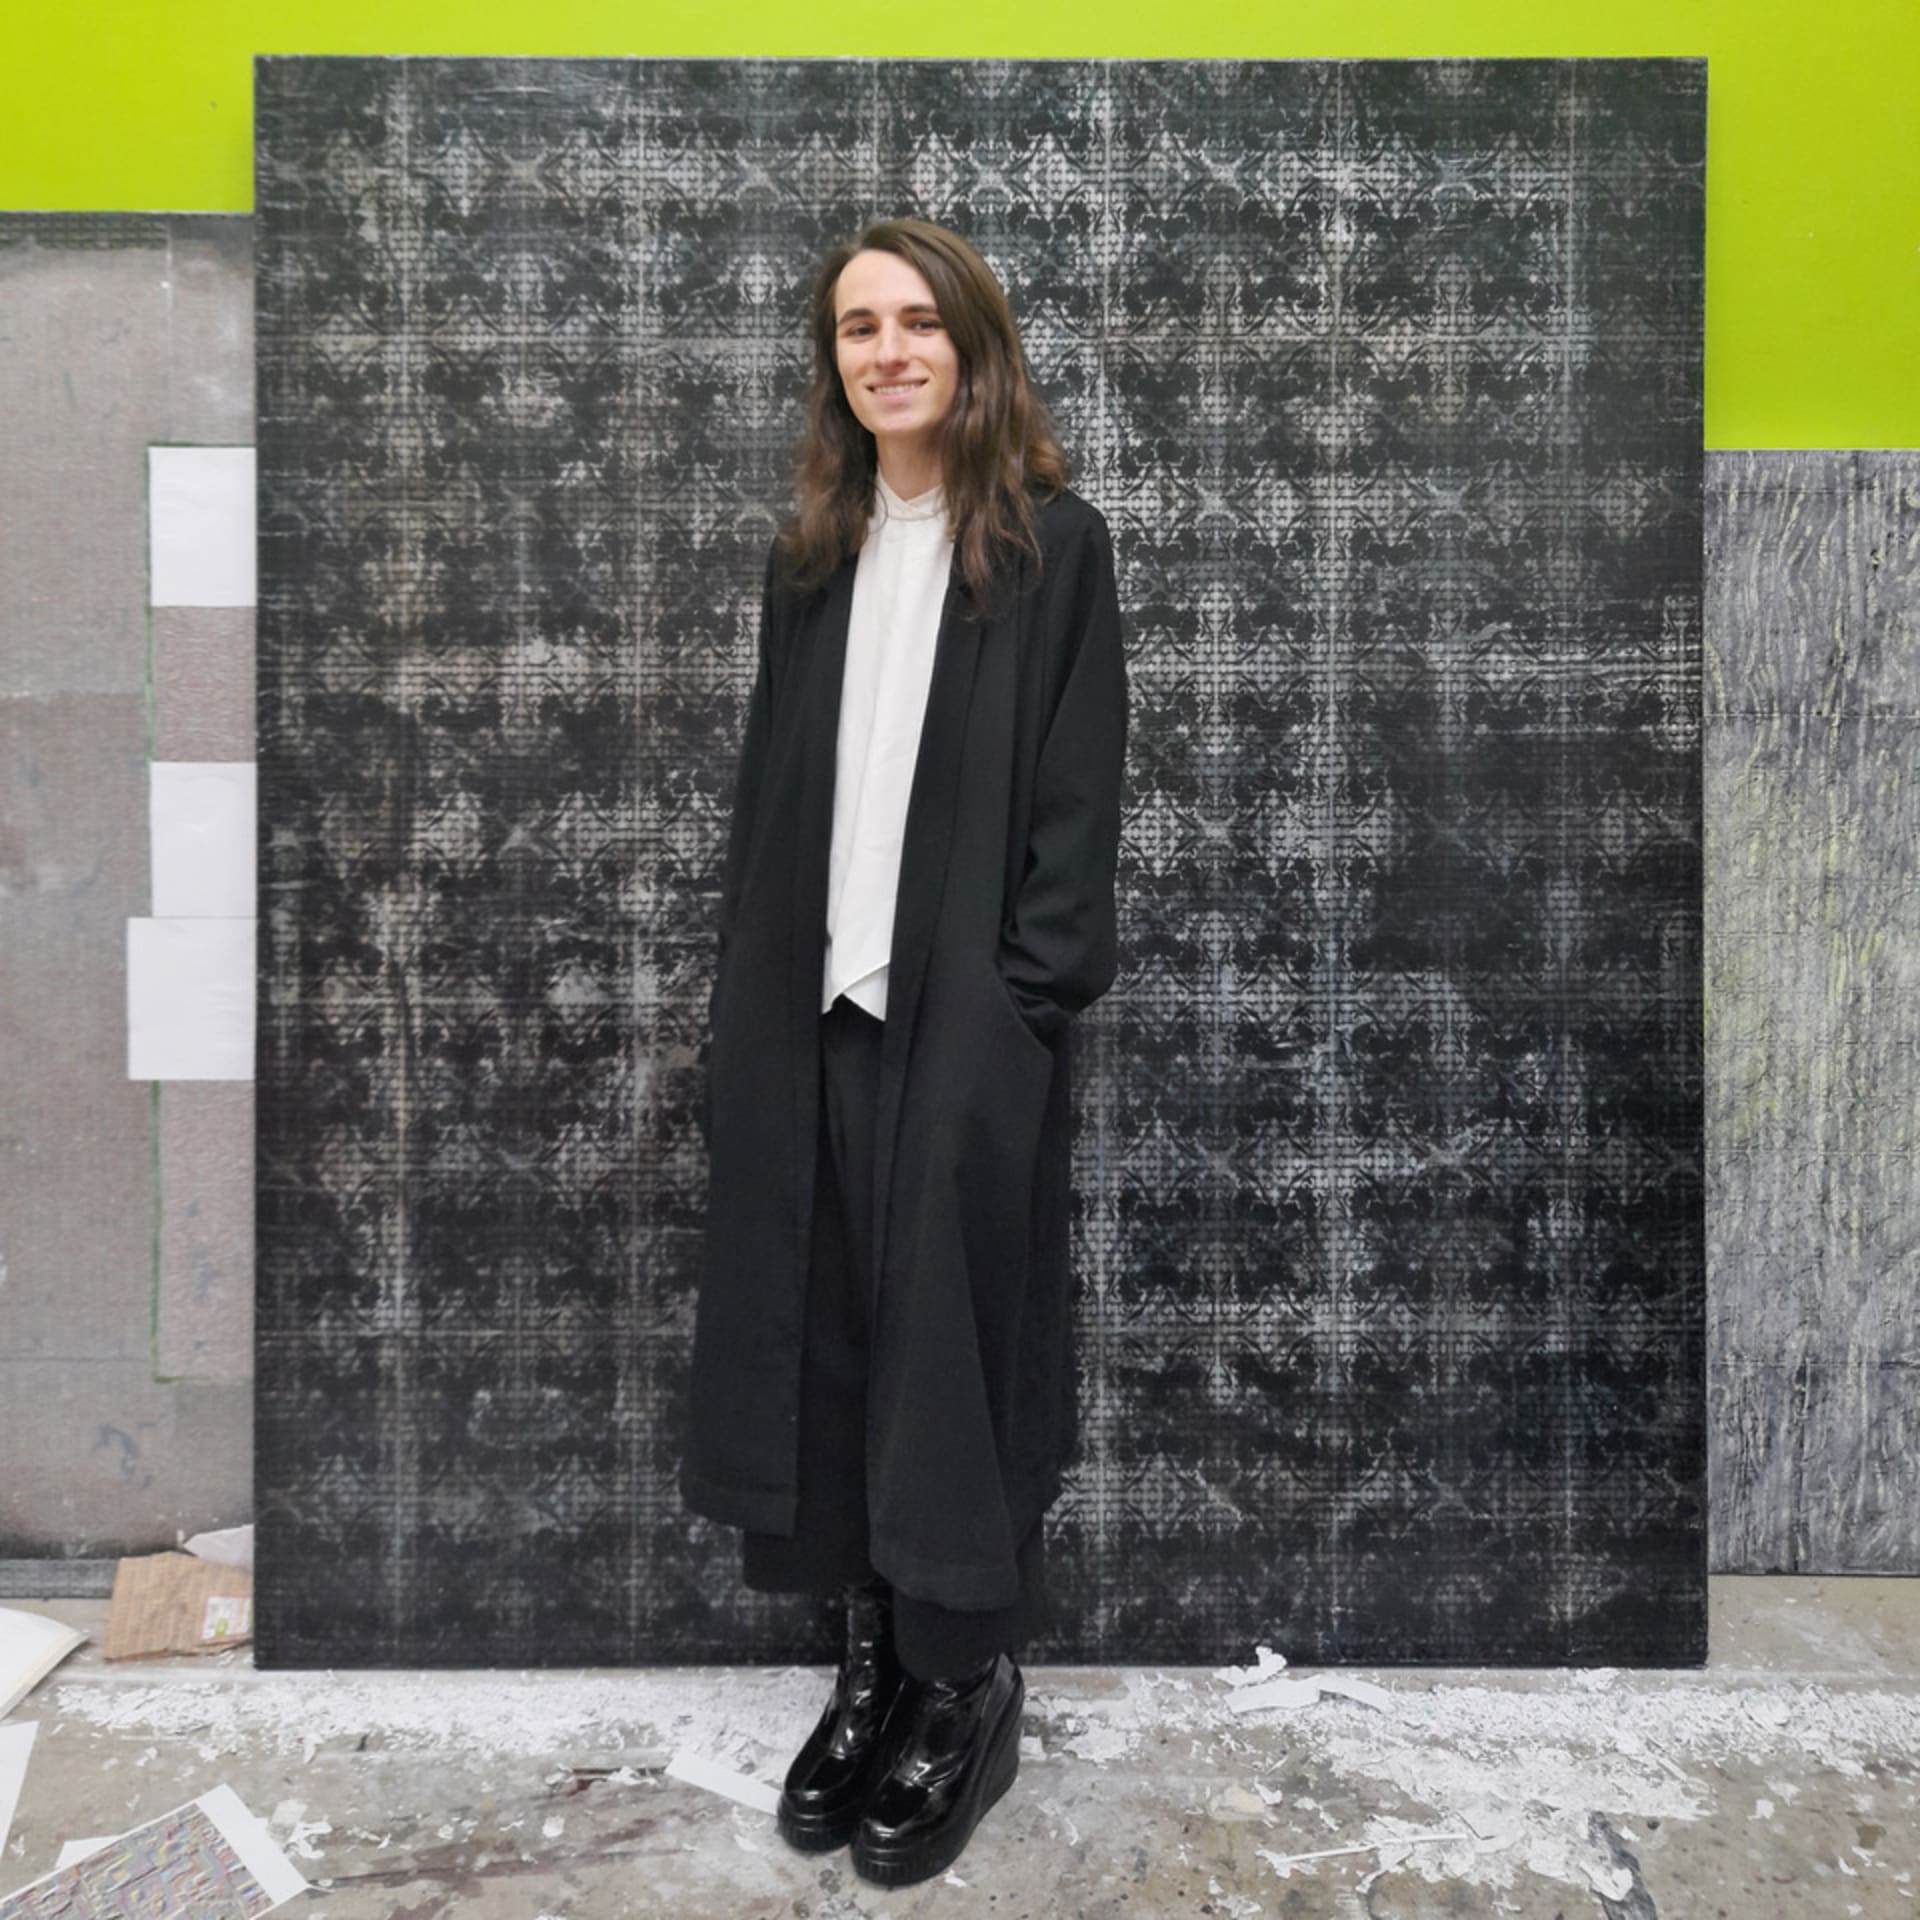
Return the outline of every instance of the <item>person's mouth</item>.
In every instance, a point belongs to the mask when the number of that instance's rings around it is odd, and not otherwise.
[[[883,398],[901,398],[925,385],[927,381],[921,380],[870,386],[870,391]]]

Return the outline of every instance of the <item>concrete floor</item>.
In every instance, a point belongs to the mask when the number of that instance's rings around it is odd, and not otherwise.
[[[1920,1917],[1920,1580],[1719,1578],[1712,1583],[1712,1665],[1703,1672],[1396,1668],[1322,1673],[1375,1681],[1393,1696],[1385,1706],[1327,1695],[1298,1710],[1234,1711],[1233,1683],[1208,1669],[1030,1668],[1021,1772],[947,1878],[892,1892],[858,1881],[844,1852],[810,1859],[785,1848],[771,1818],[665,1771],[685,1751],[777,1782],[827,1694],[827,1669],[680,1668],[623,1671],[256,1673],[244,1648],[208,1659],[105,1665],[97,1652],[105,1601],[8,1602],[74,1622],[95,1635],[10,1716],[41,1724],[0,1877],[4,1894],[51,1868],[61,1840],[119,1831],[227,1782],[316,1885],[283,1910],[304,1920],[615,1920],[616,1916],[1100,1916],[1555,1916]]]

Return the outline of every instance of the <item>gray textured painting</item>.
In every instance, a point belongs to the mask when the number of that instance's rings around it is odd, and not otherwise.
[[[1057,1616],[1029,1660],[1208,1662],[1260,1635],[1307,1661],[1690,1663],[1706,1654],[1700,884],[1701,322],[1704,62],[1318,62],[410,61],[265,59],[257,63],[261,882],[257,1250],[259,1657],[265,1665],[828,1659],[833,1625],[806,1601],[739,1590],[734,1535],[684,1515],[674,1485],[705,1178],[694,1114],[718,875],[764,555],[800,422],[805,290],[818,253],[874,213],[916,212],[966,232],[1005,281],[1086,494],[1114,529],[1134,690],[1117,985],[1081,1022],[1075,1162],[1082,1452],[1048,1526]]]
[[[1912,452],[1739,452],[1715,456],[1709,489],[1706,708],[1710,1241],[1714,1279],[1712,1337],[1714,1563],[1736,1571],[1913,1573],[1920,1565],[1920,1107],[1914,1086],[1920,1059],[1920,782],[1920,462]]]

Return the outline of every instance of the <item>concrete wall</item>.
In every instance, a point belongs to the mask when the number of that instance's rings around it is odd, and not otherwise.
[[[252,760],[253,621],[250,609],[148,608],[146,449],[156,443],[251,445],[253,427],[251,221],[244,216],[0,215],[0,698],[0,1554],[97,1556],[170,1544],[189,1532],[251,1515],[252,1081],[135,1081],[127,1075],[127,920],[151,913],[147,787],[152,759]]]

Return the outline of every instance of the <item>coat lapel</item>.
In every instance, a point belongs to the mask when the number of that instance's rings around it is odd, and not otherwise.
[[[910,789],[889,958],[888,993],[877,1098],[873,1231],[875,1297],[886,1255],[885,1232],[893,1159],[914,1022],[943,890],[960,782],[963,743],[981,638],[964,575],[950,562],[916,764]],[[794,1087],[796,1137],[803,1144],[798,1165],[810,1169],[818,1118],[817,1048],[840,704],[857,555],[842,562],[817,603],[810,641],[796,838],[792,996],[793,1034],[802,1056]],[[811,1210],[812,1179],[807,1178],[796,1197],[803,1229]]]
[[[819,1124],[819,1041],[838,722],[856,557],[846,557],[801,620],[798,636],[803,642],[804,698],[798,715],[800,774],[792,828],[795,853],[790,914],[789,1028],[792,1051],[795,1230],[804,1275],[814,1188],[814,1163]]]
[[[963,747],[980,644],[980,623],[970,618],[971,594],[957,565],[952,565],[942,610],[927,701],[903,833],[901,865],[890,946],[887,1003],[877,1097],[874,1202],[871,1245],[874,1249],[873,1308],[877,1312],[880,1277],[887,1260],[886,1226],[895,1146],[920,995],[943,891],[960,783]]]

